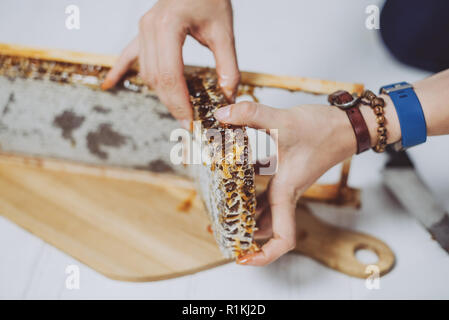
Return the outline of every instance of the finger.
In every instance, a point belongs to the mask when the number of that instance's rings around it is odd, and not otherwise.
[[[184,76],[184,67],[182,55],[182,47],[186,34],[175,31],[166,31],[156,33],[157,45],[157,65],[158,69],[156,87],[159,97],[176,119],[180,120],[183,125],[189,123],[189,128],[192,117],[192,110],[186,82]]]
[[[272,220],[271,211],[269,207],[270,206],[266,206],[260,214],[257,219],[257,229],[258,229],[254,234],[254,238],[258,240],[261,239],[266,239],[271,237],[272,235]]]
[[[102,90],[107,90],[111,88],[116,85],[116,84],[122,77],[131,66],[137,58],[139,49],[138,37],[134,38],[122,52],[120,56],[106,76],[104,81],[101,86]]]
[[[258,195],[256,200],[257,206],[255,212],[255,216],[257,228],[254,234],[254,238],[256,239],[269,238],[271,235],[271,213],[267,196],[267,190]]]
[[[155,28],[150,24],[145,25],[145,29],[141,30],[139,39],[140,43],[139,61],[140,69],[140,75],[146,84],[155,90],[161,100],[169,109],[170,103],[167,99],[164,99],[164,95],[160,93],[160,90],[158,90],[158,53],[156,43],[156,37]],[[191,124],[191,120],[181,120],[181,124],[185,129],[190,130]]]
[[[214,55],[216,62],[216,68],[220,86],[229,102],[234,103],[240,79],[240,73],[238,69],[238,65],[235,47],[235,43],[232,29],[229,31],[219,28],[212,38],[208,45]]]
[[[242,125],[251,127],[257,129],[267,129],[272,128],[276,124],[278,119],[284,111],[279,109],[272,108],[258,103],[247,101],[246,101],[220,108],[215,113],[215,118],[221,122],[236,125]]]
[[[145,83],[149,86],[154,89],[156,88],[157,60],[156,42],[154,33],[154,29],[151,24],[146,24],[141,30],[139,34],[139,72],[141,77]]]
[[[258,159],[254,165],[255,174],[261,176],[261,175],[266,176],[271,176],[275,174],[277,166],[278,158],[276,153],[275,155],[271,155],[268,157],[262,159]]]
[[[276,260],[284,254],[291,250],[295,247],[296,239],[296,230],[294,212],[295,208],[291,201],[283,202],[271,206],[272,216],[272,222],[273,238],[268,241],[261,249],[261,251],[241,258],[238,262],[241,264],[257,266],[261,266],[266,265]]]
[[[267,197],[267,192],[265,191],[258,195],[257,194],[256,200],[257,206],[255,212],[255,218],[258,219],[258,218],[269,205]]]

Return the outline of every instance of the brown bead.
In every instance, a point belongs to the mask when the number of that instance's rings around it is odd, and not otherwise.
[[[373,92],[369,90],[365,90],[363,94],[363,97],[371,101],[372,100],[375,98],[376,98],[376,96]]]
[[[384,124],[385,120],[385,117],[382,115],[380,115],[376,117],[376,122],[379,124]]]
[[[374,109],[373,108],[375,114],[378,115],[382,115],[384,112],[384,110],[382,106],[375,106]]]
[[[371,106],[374,107],[378,106],[383,107],[384,107],[385,104],[383,99],[378,97],[376,97],[372,100],[371,101]]]
[[[382,146],[378,145],[377,144],[374,148],[374,151],[378,153],[381,153],[385,151],[385,150]]]
[[[381,135],[386,133],[386,128],[382,126],[381,126],[377,128],[377,131],[380,135],[381,133]]]
[[[381,144],[385,144],[387,140],[387,137],[385,136],[380,136],[379,138],[379,142],[377,143]]]

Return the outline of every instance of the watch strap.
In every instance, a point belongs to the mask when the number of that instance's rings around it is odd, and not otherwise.
[[[427,129],[424,115],[421,104],[413,88],[413,86],[406,82],[400,82],[385,86],[380,89],[380,93],[387,94],[390,96],[396,110],[400,125],[401,131],[401,140],[394,145],[395,149],[402,149],[411,147],[425,142],[427,138]]]

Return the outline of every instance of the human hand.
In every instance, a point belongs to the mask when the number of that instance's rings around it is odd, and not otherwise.
[[[184,67],[182,55],[182,47],[188,34],[210,49],[214,54],[219,83],[230,102],[234,101],[240,77],[236,56],[234,40],[232,9],[230,0],[160,0],[140,19],[138,36],[125,48],[120,57],[105,79],[102,88],[106,90],[114,86],[136,60],[138,59],[140,68],[140,74],[145,83],[154,89],[161,100],[168,108],[175,118],[179,120],[184,128],[190,128],[190,123],[192,119],[192,110],[184,75]]]
[[[257,129],[277,129],[277,139],[278,152],[277,156],[278,170],[272,178],[262,197],[258,198],[258,207],[256,212],[258,230],[255,235],[256,238],[272,238],[262,247],[260,252],[241,257],[237,262],[242,264],[262,266],[272,262],[295,247],[296,243],[295,209],[297,201],[303,192],[330,168],[356,153],[356,141],[354,133],[346,114],[337,108],[323,105],[305,105],[288,109],[277,109],[251,102],[243,102],[218,109],[215,113],[216,120],[226,123],[247,126]],[[375,142],[377,126],[373,111],[367,106],[362,106],[361,110],[371,134],[371,141]],[[389,128],[392,141],[398,138],[398,126]],[[390,120],[395,115],[389,115]]]

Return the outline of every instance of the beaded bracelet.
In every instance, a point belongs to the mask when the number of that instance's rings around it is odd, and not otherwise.
[[[362,95],[362,99],[362,103],[371,107],[376,117],[376,121],[378,125],[377,131],[377,135],[378,139],[376,145],[372,148],[375,152],[380,153],[384,152],[387,144],[387,135],[386,122],[384,110],[385,103],[383,98],[376,96],[373,92],[369,90],[365,90]],[[364,99],[368,100],[367,102],[363,100]]]

